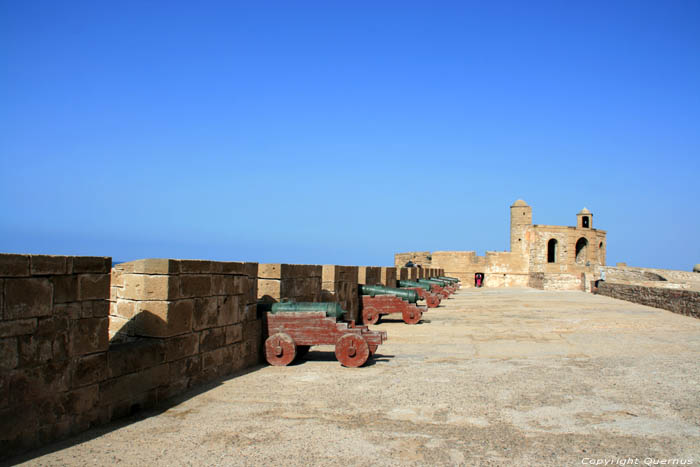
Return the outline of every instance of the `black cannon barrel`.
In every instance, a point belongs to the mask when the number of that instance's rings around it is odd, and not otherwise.
[[[413,290],[408,290],[375,285],[374,286],[360,285],[359,287],[361,295],[368,295],[372,296],[379,295],[394,295],[411,303],[416,303],[419,299],[418,293]]]
[[[273,314],[284,312],[293,312],[297,313],[312,312],[324,312],[329,317],[341,318],[346,312],[339,303],[335,302],[279,302],[281,303],[265,304],[258,304],[258,310],[269,312]]]
[[[405,288],[421,288],[427,291],[431,291],[431,287],[429,284],[419,283],[419,282],[403,280],[399,280],[398,283],[400,287]]]

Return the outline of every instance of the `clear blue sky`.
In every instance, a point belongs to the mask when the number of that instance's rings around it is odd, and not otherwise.
[[[634,1],[572,2],[291,2],[3,1],[0,10],[0,252],[107,255],[117,260],[164,257],[282,262],[391,265],[394,252],[420,250],[507,250],[510,203],[521,197],[533,206],[535,224],[575,225],[575,214],[586,205],[594,214],[594,226],[608,231],[608,262],[689,270],[700,261],[700,1]]]

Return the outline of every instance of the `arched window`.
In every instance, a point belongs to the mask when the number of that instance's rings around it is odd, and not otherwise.
[[[582,227],[585,228],[589,228],[589,217],[587,216],[583,216],[582,219]]]
[[[547,250],[547,262],[550,263],[556,263],[557,243],[558,243],[556,239],[551,239],[548,241]]]
[[[599,245],[599,249],[601,249],[602,251],[604,244],[603,246],[603,242],[600,242]]]
[[[587,239],[582,237],[576,243],[575,249],[576,253],[576,263],[584,263],[587,259],[587,249],[588,243]]]

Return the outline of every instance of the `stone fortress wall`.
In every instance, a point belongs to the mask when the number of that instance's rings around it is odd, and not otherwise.
[[[0,459],[70,436],[142,409],[152,407],[191,388],[215,381],[262,363],[264,335],[261,315],[257,313],[257,302],[300,301],[338,301],[348,312],[348,319],[359,319],[357,285],[367,283],[395,286],[397,277],[418,277],[415,268],[267,264],[165,259],[144,259],[112,266],[111,258],[0,254]],[[443,270],[432,269],[432,275],[443,275]]]
[[[483,286],[488,287],[532,287],[551,290],[589,290],[591,281],[598,277],[599,267],[605,265],[606,243],[606,232],[593,228],[593,214],[585,208],[576,215],[577,222],[576,226],[537,225],[532,223],[532,208],[520,199],[510,207],[510,251],[504,252],[487,251],[484,256],[477,256],[474,251],[432,251],[396,253],[394,266],[401,267],[409,260],[423,268],[437,267],[445,270],[446,275],[458,277],[466,287],[474,287],[476,273],[484,274]]]

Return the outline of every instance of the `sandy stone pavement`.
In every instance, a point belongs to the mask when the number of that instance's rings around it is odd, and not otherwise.
[[[548,292],[531,289],[464,289],[424,316],[423,323],[412,326],[388,318],[373,328],[387,330],[389,338],[369,365],[358,369],[342,368],[335,359],[332,347],[313,347],[306,360],[287,367],[262,366],[183,396],[160,410],[143,413],[34,452],[20,459],[28,465],[470,465],[585,465],[597,459],[638,458],[639,464],[668,459],[693,460],[692,465],[700,465],[700,320],[657,309],[579,292]]]

